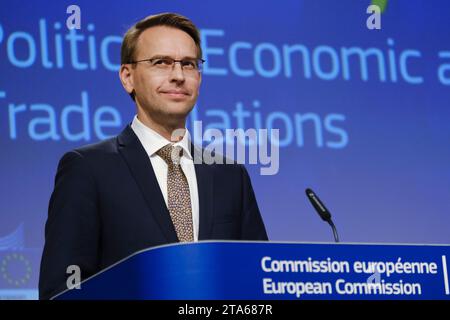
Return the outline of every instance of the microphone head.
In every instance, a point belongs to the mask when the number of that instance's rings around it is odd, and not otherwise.
[[[306,194],[311,203],[321,218],[323,220],[327,222],[331,222],[331,215],[327,208],[325,206],[320,200],[317,196],[312,189],[308,188],[304,190]]]

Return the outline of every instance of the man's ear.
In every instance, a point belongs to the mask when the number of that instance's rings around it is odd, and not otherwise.
[[[129,94],[133,92],[134,88],[134,86],[132,74],[133,73],[132,66],[131,64],[122,64],[119,71],[119,76],[122,84],[124,88]]]

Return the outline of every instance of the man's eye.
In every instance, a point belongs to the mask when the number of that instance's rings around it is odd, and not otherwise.
[[[196,67],[196,63],[194,61],[188,60],[183,60],[182,62],[182,66],[185,68],[191,69],[195,69]]]
[[[172,64],[172,60],[168,59],[157,59],[153,60],[153,65],[163,65],[168,66]]]

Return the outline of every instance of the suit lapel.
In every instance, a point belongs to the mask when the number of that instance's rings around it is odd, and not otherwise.
[[[206,164],[201,157],[203,150],[198,147],[191,144],[191,152],[193,155],[198,189],[199,201],[199,240],[206,240],[211,238],[213,219],[214,199],[213,180],[213,165]]]
[[[155,219],[166,237],[168,242],[176,242],[178,241],[175,229],[171,219],[152,166],[147,154],[131,127],[128,125],[118,137],[119,151],[127,163],[132,175],[136,181]]]

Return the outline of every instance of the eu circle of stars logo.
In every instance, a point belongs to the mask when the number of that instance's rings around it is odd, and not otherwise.
[[[6,255],[2,260],[0,264],[0,272],[3,278],[8,284],[13,286],[18,287],[25,285],[30,279],[32,270],[30,262],[23,254],[17,253],[12,253]]]

